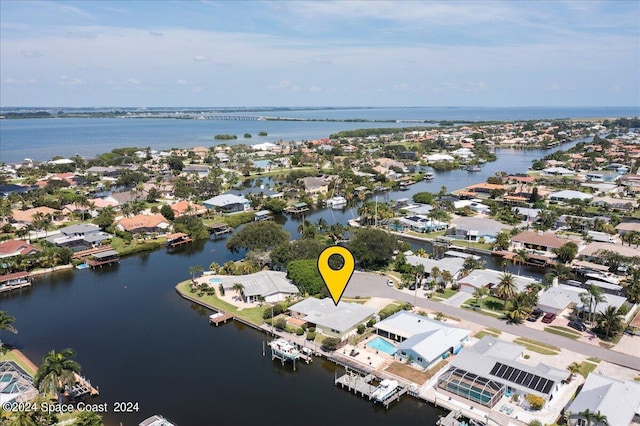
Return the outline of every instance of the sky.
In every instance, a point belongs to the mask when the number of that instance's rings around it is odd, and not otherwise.
[[[0,106],[86,107],[329,106],[640,106],[640,1],[445,1],[215,1],[33,1],[0,0]]]

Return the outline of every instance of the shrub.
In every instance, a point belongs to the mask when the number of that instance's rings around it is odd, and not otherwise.
[[[325,350],[332,351],[336,350],[338,346],[341,341],[340,339],[332,337],[328,337],[323,340],[322,345],[322,346]]]
[[[309,327],[308,330],[310,332],[315,332],[316,330],[316,328],[312,326],[313,327]]]
[[[305,331],[306,331],[308,327],[306,323],[305,323],[301,325],[301,328]]]
[[[279,318],[278,320],[277,318],[274,324],[275,327],[280,330],[284,330],[286,327],[286,320],[283,318]]]
[[[371,318],[367,323],[367,327],[373,327],[373,326],[376,322],[375,318]]]
[[[312,341],[315,339],[316,335],[316,333],[314,332],[308,331],[306,337],[307,340]]]
[[[533,394],[527,394],[525,398],[526,400],[533,410],[539,410],[543,407],[545,402],[544,398],[541,397]]]
[[[302,328],[298,328],[296,331],[296,335],[301,336],[304,334],[304,330]]]
[[[357,333],[361,335],[362,334],[365,332],[366,328],[367,327],[363,324],[359,324],[357,327]]]

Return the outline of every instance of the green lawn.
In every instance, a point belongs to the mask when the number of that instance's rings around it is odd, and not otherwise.
[[[494,318],[502,319],[504,318],[504,314],[503,313],[486,310],[485,309],[481,310],[477,307],[463,304],[462,303],[461,308],[479,313],[483,315],[490,316]]]
[[[482,309],[493,311],[499,313],[504,313],[503,304],[504,306],[504,301],[496,297],[492,296],[486,296],[482,301]],[[479,308],[480,307],[475,297],[472,297],[464,303],[473,307]]]
[[[34,376],[37,370],[35,370],[25,363],[17,355],[16,350],[10,350],[5,354],[0,356],[0,361],[13,361],[30,375]]]
[[[597,366],[598,365],[590,362],[589,362],[582,362],[580,365],[579,375],[580,373],[585,379]]]
[[[591,357],[587,358],[587,361],[596,364],[598,364],[602,361],[599,358],[595,357]]]
[[[482,330],[475,334],[475,337],[479,339],[487,335],[498,338],[501,334],[501,331],[493,328],[487,328],[483,330]]]
[[[478,249],[487,250],[491,250],[493,246],[493,244],[487,243],[481,243],[470,241],[463,241],[451,239],[451,243],[454,245],[462,247],[472,247]]]
[[[140,252],[157,250],[166,243],[166,238],[163,237],[141,241],[135,239],[128,245],[124,240],[118,237],[113,237],[110,243],[120,256],[124,256]]]
[[[230,313],[255,325],[260,325],[264,322],[263,315],[264,311],[270,307],[267,305],[261,307],[247,308],[240,310],[236,307],[220,299],[215,295],[207,295],[199,296],[198,293],[192,293],[189,291],[190,281],[189,280],[181,282],[177,287],[178,291],[203,303]]]
[[[544,331],[554,334],[573,339],[577,339],[581,337],[581,334],[578,333],[569,328],[558,326],[550,326],[544,328]]]
[[[432,292],[433,298],[444,300],[449,298],[458,293],[458,291],[450,288],[446,288],[443,292],[438,291]]]
[[[514,343],[521,345],[525,347],[529,350],[545,355],[556,355],[560,353],[560,348],[555,346],[540,342],[531,339],[523,338],[515,338]]]

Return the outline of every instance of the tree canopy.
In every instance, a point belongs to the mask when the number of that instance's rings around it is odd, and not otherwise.
[[[249,251],[254,250],[267,250],[272,248],[279,244],[289,240],[289,233],[284,230],[282,226],[273,221],[263,221],[250,223],[234,234],[228,241],[226,245],[227,249],[233,252],[237,252],[242,249]]]
[[[311,259],[316,260],[324,248],[328,246],[327,242],[315,239],[298,239],[300,240],[286,241],[278,245],[271,251],[270,256],[272,264],[284,267],[287,267],[290,261],[305,259]]]
[[[317,267],[317,259],[303,259],[293,261],[288,264],[288,273],[287,277],[297,286],[301,293],[306,293],[312,295],[318,294],[329,295]]]
[[[368,229],[367,228],[357,230],[353,238],[348,244],[348,248],[354,256],[357,263],[364,267],[377,266],[383,266],[392,258],[394,250],[396,250],[398,245],[396,237],[380,229]]]

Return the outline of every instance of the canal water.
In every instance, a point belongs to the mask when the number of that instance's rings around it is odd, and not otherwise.
[[[240,259],[244,253],[232,254],[225,249],[225,240],[210,239],[170,252],[164,250],[123,258],[119,265],[96,270],[72,270],[36,278],[33,287],[20,293],[0,296],[0,308],[16,318],[17,335],[3,333],[3,341],[17,347],[37,364],[48,351],[70,347],[78,351],[77,360],[83,367],[83,374],[99,387],[101,394],[97,402],[107,402],[110,408],[104,418],[107,425],[137,425],[139,421],[155,413],[163,414],[181,426],[218,424],[222,425],[303,424],[307,425],[364,424],[371,425],[406,424],[434,424],[439,414],[434,407],[406,397],[387,411],[334,386],[335,365],[318,360],[311,365],[299,365],[297,372],[262,355],[262,342],[267,336],[235,323],[214,328],[207,323],[208,312],[177,296],[173,286],[187,278],[190,267]],[[482,172],[472,174],[462,170],[436,174],[435,181],[415,184],[410,191],[389,193],[388,198],[410,197],[412,193],[426,190],[437,192],[443,184],[450,190],[480,181],[499,170],[513,172],[526,170],[532,160],[545,155],[551,151],[500,151],[497,162],[485,165]],[[358,214],[351,209],[339,210],[324,209],[314,211],[305,218],[315,222],[322,217],[330,224],[336,222],[344,223]],[[139,412],[113,413],[114,402],[138,402]],[[301,217],[280,217],[293,239]]]

